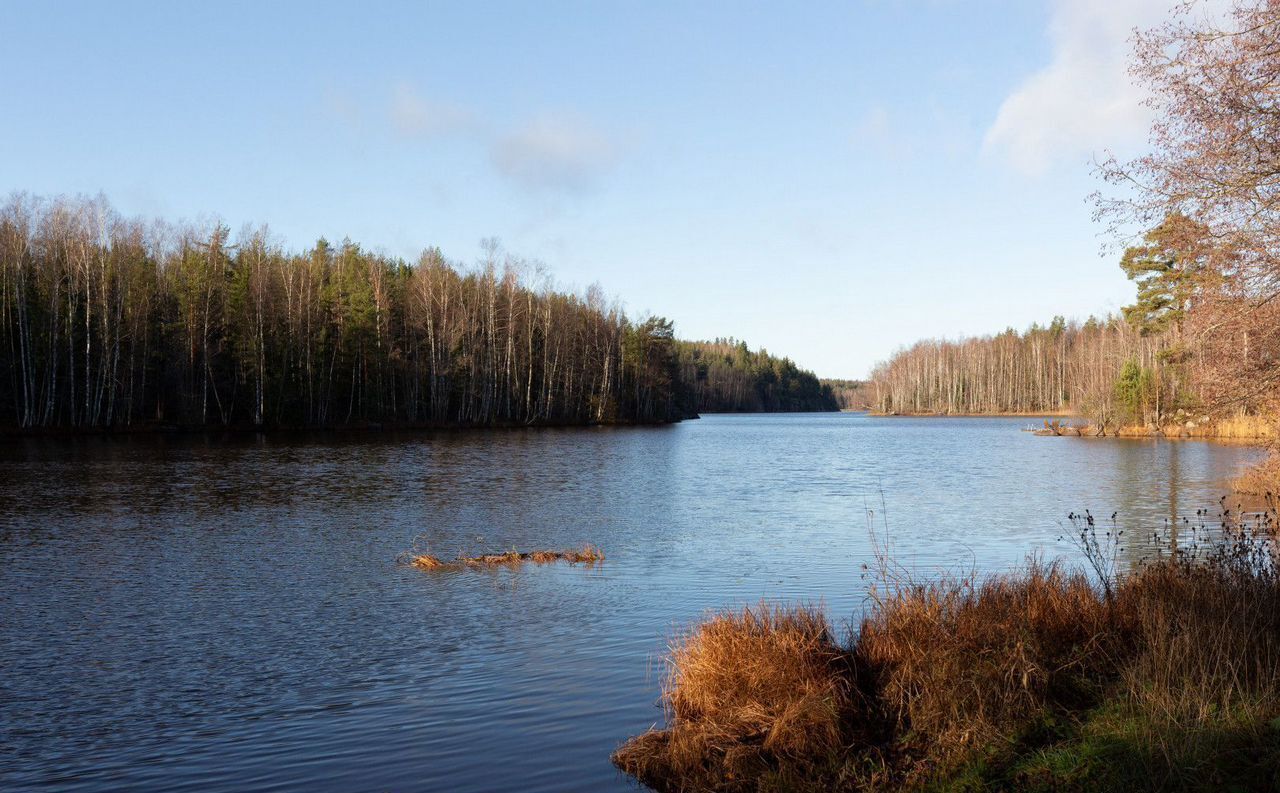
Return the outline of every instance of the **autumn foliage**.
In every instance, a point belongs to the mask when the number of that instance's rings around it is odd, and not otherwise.
[[[1224,16],[1216,17],[1201,3],[1183,3],[1162,26],[1137,33],[1131,69],[1134,78],[1149,90],[1154,117],[1148,153],[1126,162],[1112,157],[1101,166],[1102,175],[1116,189],[1096,199],[1100,217],[1109,222],[1118,239],[1137,230],[1159,229],[1175,218],[1178,228],[1160,243],[1184,275],[1179,286],[1180,308],[1185,308],[1187,344],[1201,356],[1207,368],[1200,381],[1209,402],[1222,408],[1244,406],[1276,410],[1280,396],[1280,242],[1280,56],[1280,6],[1266,0],[1235,2]]]

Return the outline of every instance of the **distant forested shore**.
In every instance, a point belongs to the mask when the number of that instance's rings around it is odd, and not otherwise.
[[[883,413],[1008,414],[1116,413],[1116,384],[1125,365],[1131,363],[1147,381],[1140,396],[1151,402],[1151,410],[1162,410],[1171,400],[1189,391],[1185,368],[1162,367],[1167,341],[1162,336],[1145,334],[1118,316],[1073,323],[1056,316],[1051,322],[1019,332],[1011,328],[995,335],[954,340],[924,340],[900,351],[872,371],[870,401],[873,408]]]
[[[181,224],[125,218],[105,200],[14,195],[0,209],[0,429],[34,432],[145,431],[154,429],[505,426],[672,422],[709,410],[835,410],[813,374],[742,344],[677,342],[672,322],[657,316],[633,319],[595,286],[578,295],[557,288],[537,267],[487,244],[481,262],[466,268],[429,247],[413,263],[367,250],[348,240],[288,252],[264,227],[246,227],[235,235],[222,223]]]
[[[1262,377],[1242,374],[1267,365],[1272,355],[1270,333],[1254,334],[1252,351],[1247,331],[1235,336],[1234,349],[1231,341],[1192,336],[1173,326],[1152,333],[1133,321],[1132,313],[1078,322],[1056,317],[1046,325],[1035,324],[1021,332],[1010,329],[995,335],[954,340],[924,340],[902,350],[878,366],[857,393],[871,411],[892,415],[935,415],[1076,416],[1088,420],[1094,433],[1180,428],[1213,435],[1206,425],[1227,422],[1237,427],[1241,416],[1270,415],[1270,373]]]
[[[812,372],[798,368],[789,358],[774,357],[763,350],[751,351],[745,342],[733,339],[717,339],[713,341],[681,341],[677,343],[681,382],[691,406],[698,412],[807,412],[838,411],[841,405],[831,385],[821,380]]]
[[[866,393],[868,403],[877,412],[904,414],[1073,414],[1087,419],[1101,431],[1144,426],[1158,432],[1166,428],[1248,416],[1276,418],[1280,381],[1280,293],[1273,263],[1260,261],[1245,251],[1214,248],[1219,244],[1205,225],[1173,212],[1124,251],[1119,266],[1137,285],[1136,300],[1119,314],[1072,323],[1060,316],[1021,332],[1011,329],[995,335],[954,340],[925,340],[900,351],[874,369]]]

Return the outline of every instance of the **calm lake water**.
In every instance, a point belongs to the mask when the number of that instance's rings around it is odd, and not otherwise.
[[[1217,503],[1227,480],[1260,455],[1252,448],[1188,441],[1040,438],[1021,431],[1028,419],[884,419],[852,414],[712,416],[670,427],[229,438],[98,438],[0,441],[0,786],[2,790],[595,791],[633,787],[606,759],[619,742],[657,722],[658,656],[671,634],[711,608],[767,599],[823,601],[837,622],[857,617],[866,597],[859,566],[870,557],[867,508],[886,516],[898,557],[923,575],[943,567],[1008,568],[1033,551],[1070,556],[1071,545],[1057,540],[1071,509],[1111,515],[1136,531]],[[609,556],[603,565],[427,573],[394,565],[419,534],[439,553],[600,545]]]

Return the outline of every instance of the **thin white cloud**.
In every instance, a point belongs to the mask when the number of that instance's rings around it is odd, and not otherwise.
[[[390,106],[390,114],[392,125],[398,134],[411,138],[434,138],[467,131],[474,123],[474,115],[469,109],[452,103],[432,101],[423,97],[413,86],[407,83],[401,83],[395,87]]]
[[[851,140],[855,148],[873,153],[877,156],[899,161],[909,156],[911,147],[896,125],[887,108],[878,104],[868,109],[854,127]]]
[[[585,119],[571,114],[544,114],[498,139],[491,148],[491,159],[498,172],[521,186],[532,189],[577,192],[590,188],[617,161],[618,145],[608,136]]]
[[[338,120],[349,127],[357,129],[363,127],[363,118],[358,103],[349,92],[332,86],[324,91],[322,99],[323,106],[328,115]]]
[[[1132,82],[1127,70],[1133,30],[1157,25],[1170,12],[1170,0],[1055,0],[1049,31],[1053,51],[1049,65],[1026,80],[1005,99],[985,137],[984,148],[1007,157],[1016,168],[1028,174],[1039,174],[1063,159],[1081,159],[1100,150],[1123,147],[1143,138],[1150,122],[1150,110],[1143,105],[1144,92]]]
[[[897,107],[892,111],[881,103],[870,106],[853,126],[850,140],[855,149],[869,156],[896,162],[915,160],[925,156],[950,158],[964,155],[973,151],[980,133],[965,112],[945,104],[936,96],[926,95],[905,106]]]
[[[620,153],[618,142],[585,117],[570,112],[542,113],[518,126],[502,130],[466,105],[429,99],[407,81],[395,86],[386,109],[392,131],[403,138],[419,141],[432,141],[449,136],[487,154],[491,165],[499,176],[518,188],[525,190],[573,193],[585,192],[596,185],[602,175],[616,163]],[[357,115],[350,106],[344,105],[334,111],[343,118]]]

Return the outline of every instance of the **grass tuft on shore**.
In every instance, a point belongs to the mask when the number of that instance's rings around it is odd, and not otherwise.
[[[648,784],[667,790],[699,789],[739,790],[783,764],[801,769],[826,756],[838,756],[847,740],[848,709],[852,702],[846,653],[835,643],[822,611],[813,607],[784,608],[765,604],[715,616],[672,646],[662,698],[671,728],[642,735],[620,748],[613,757],[615,764]]]
[[[1270,455],[1260,463],[1250,468],[1234,482],[1233,489],[1239,493],[1263,499],[1263,507],[1280,515],[1280,443],[1272,446]]]
[[[1131,614],[1102,597],[1083,574],[1066,573],[1060,566],[1032,561],[1021,574],[983,579],[953,578],[897,588],[873,608],[863,622],[853,652],[854,662],[874,675],[875,703],[898,735],[917,737],[931,762],[943,762],[988,744],[1014,741],[1025,726],[1055,705],[1072,706],[1095,698],[1107,666],[1131,630]]]
[[[886,585],[851,638],[841,644],[818,609],[767,605],[716,615],[673,643],[661,696],[668,724],[625,743],[612,758],[621,769],[660,791],[868,790],[1105,790],[1280,789],[1280,587],[1273,539],[1242,528],[1226,528],[1213,547],[1153,562],[1105,586],[1083,574],[1034,560],[1014,574]]]

